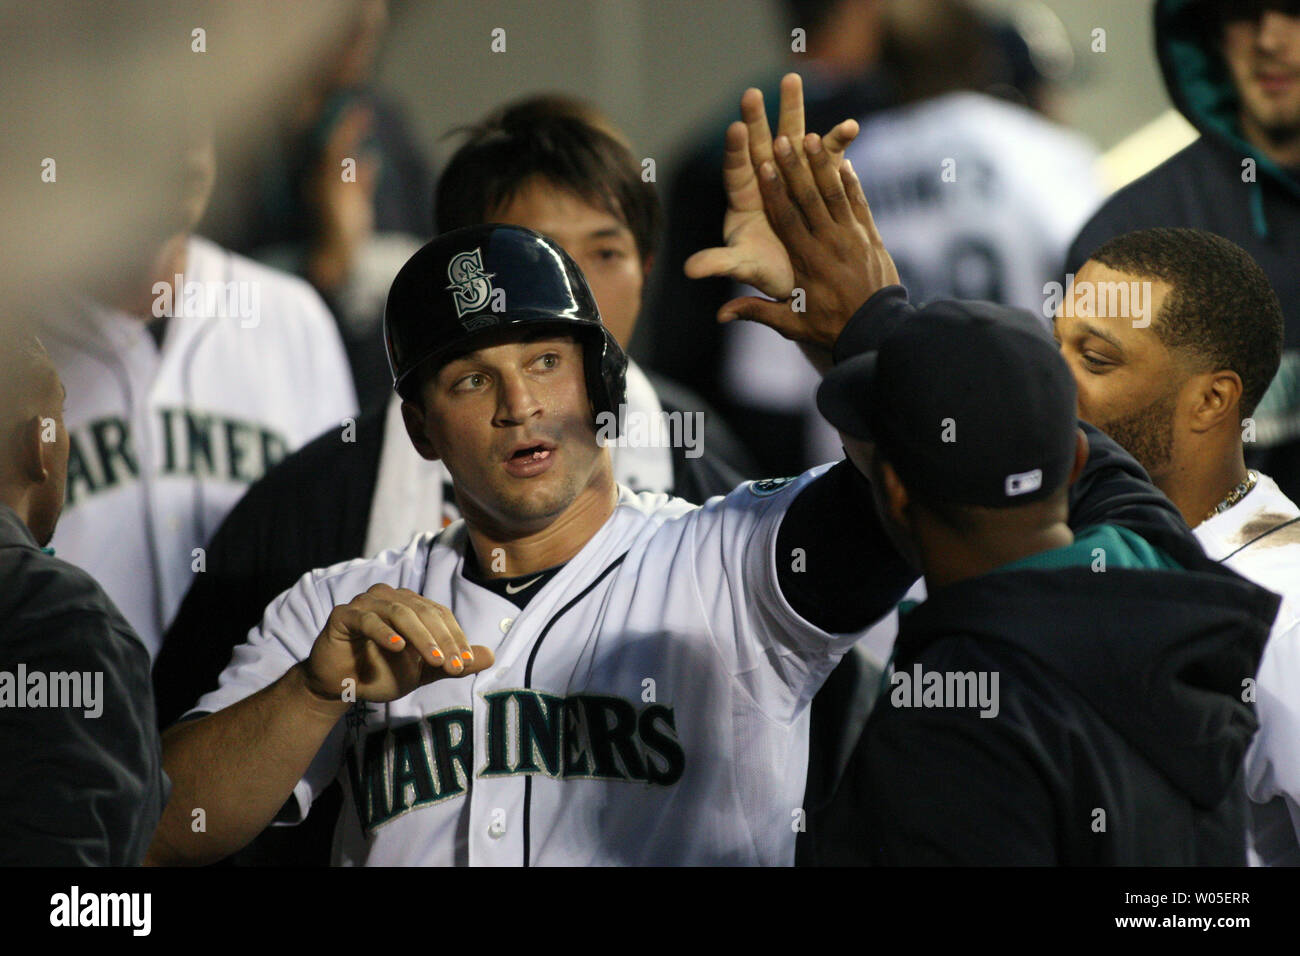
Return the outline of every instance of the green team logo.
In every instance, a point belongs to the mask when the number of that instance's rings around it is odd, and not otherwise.
[[[565,780],[598,779],[665,787],[678,783],[685,769],[686,755],[677,734],[673,709],[657,703],[640,709],[623,698],[588,693],[565,697],[518,688],[485,695],[487,705],[486,754],[474,753],[473,711],[459,706],[399,726],[377,728],[346,750],[347,771],[360,824],[367,833],[420,807],[463,796],[470,789],[472,777],[536,775]]]
[[[765,497],[775,494],[796,479],[792,477],[770,478],[750,482],[749,491],[757,497]]]

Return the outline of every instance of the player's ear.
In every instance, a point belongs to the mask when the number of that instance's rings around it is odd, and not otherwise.
[[[403,400],[401,406],[403,420],[408,436],[418,453],[424,458],[431,461],[438,460],[441,456],[426,432],[425,425],[425,415],[423,409],[414,403]]]
[[[1075,460],[1070,473],[1067,485],[1072,485],[1081,474],[1089,458],[1090,450],[1085,432],[1077,427],[1076,432],[1076,439]]]
[[[46,447],[47,443],[42,441],[44,420],[40,415],[34,415],[20,425],[14,431],[16,442],[14,463],[17,471],[29,484],[42,484],[50,474],[47,459],[53,446]]]
[[[1192,377],[1190,384],[1194,389],[1194,406],[1192,416],[1192,429],[1197,432],[1208,431],[1220,425],[1226,417],[1232,419],[1234,431],[1236,427],[1237,411],[1244,388],[1239,375],[1234,370],[1222,369]]]
[[[889,518],[901,527],[910,528],[907,513],[911,497],[890,462],[878,460],[874,469],[878,472],[882,496]]]

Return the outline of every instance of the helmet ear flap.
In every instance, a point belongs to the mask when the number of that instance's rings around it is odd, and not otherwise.
[[[612,415],[617,427],[621,432],[622,418],[620,408],[626,402],[626,375],[628,364],[628,357],[617,341],[607,329],[602,326],[591,330],[585,343],[584,367],[590,400],[596,415],[599,429],[605,415]]]

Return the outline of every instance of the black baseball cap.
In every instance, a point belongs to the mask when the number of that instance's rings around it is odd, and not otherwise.
[[[1066,485],[1075,460],[1077,419],[1075,382],[1055,343],[1031,313],[985,303],[944,300],[924,307],[884,340],[878,351],[861,355],[837,365],[827,374],[816,395],[820,412],[836,429],[850,437],[874,442],[910,490],[929,498],[959,504],[1002,507],[1042,500]]]

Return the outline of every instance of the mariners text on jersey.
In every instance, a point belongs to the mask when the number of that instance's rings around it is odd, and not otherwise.
[[[250,484],[288,454],[288,441],[281,432],[249,421],[181,408],[155,409],[163,441],[159,474],[163,476],[187,476]],[[140,466],[129,420],[111,414],[69,429],[69,456],[67,472],[67,503],[70,508],[83,498],[139,478]]]
[[[518,688],[487,695],[487,751],[475,775],[479,777],[542,774],[554,779],[604,779],[672,786],[682,777],[686,753],[676,737],[673,708],[651,703],[638,712],[634,704],[620,697],[585,694],[563,697]],[[360,825],[369,832],[420,806],[462,796],[468,791],[474,760],[473,710],[454,708],[426,716],[424,721],[374,731],[347,754],[349,780]]]

